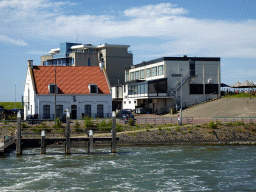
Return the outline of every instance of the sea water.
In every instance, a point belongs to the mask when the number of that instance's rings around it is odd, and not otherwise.
[[[114,154],[109,153],[109,147],[100,148],[96,149],[96,154],[92,155],[86,154],[86,149],[80,148],[70,149],[74,153],[68,156],[63,153],[64,149],[58,148],[49,148],[46,155],[41,155],[39,149],[24,150],[22,157],[16,157],[15,151],[4,157],[0,157],[0,191],[141,191],[247,191],[256,191],[256,146],[176,146],[168,145],[170,146],[117,147],[118,153]]]

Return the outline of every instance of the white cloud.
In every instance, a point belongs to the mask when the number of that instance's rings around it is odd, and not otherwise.
[[[255,34],[256,28],[256,20],[251,20],[235,22],[216,20],[188,18],[189,11],[183,8],[178,7],[170,3],[162,3],[154,5],[148,5],[125,10],[119,15],[85,15],[67,15],[63,9],[67,5],[73,4],[65,1],[53,2],[49,0],[40,0],[36,1],[30,0],[25,1],[15,0],[7,1],[5,0],[0,2],[0,16],[5,17],[5,21],[3,22],[1,31],[6,38],[15,28],[15,33],[27,39],[45,39],[49,40],[58,38],[64,41],[68,39],[75,39],[78,37],[81,42],[89,40],[93,43],[94,40],[100,41],[111,38],[136,37],[144,37],[165,40],[165,43],[157,43],[147,49],[152,52],[161,50],[161,53],[155,53],[155,55],[164,56],[170,56],[187,54],[193,56],[239,57],[256,57],[256,51],[255,47],[256,38]],[[19,44],[24,44],[24,41],[20,40]],[[137,48],[130,47],[137,50]]]
[[[26,46],[27,44],[25,41],[21,40],[18,39],[18,40],[13,39],[9,37],[2,35],[0,35],[0,42],[4,42],[20,46]]]
[[[126,16],[135,17],[153,17],[167,15],[177,15],[187,13],[188,11],[183,8],[173,8],[177,6],[170,3],[159,3],[161,4],[153,5],[149,5],[136,8],[129,9],[124,11],[124,13]]]

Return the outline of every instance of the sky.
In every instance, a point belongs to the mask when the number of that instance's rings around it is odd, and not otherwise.
[[[123,2],[119,0],[112,0],[104,1],[100,0],[94,1],[75,0],[71,1],[33,0],[0,0],[0,102],[11,101],[20,102],[23,94],[27,68],[27,59],[34,60],[34,65],[40,65],[40,56],[47,53],[54,48],[59,48],[59,43],[69,42],[98,45],[106,43],[130,45],[129,51],[133,52],[133,63],[135,64],[163,57],[179,57],[183,55],[190,57],[221,57],[221,82],[231,85],[239,81],[256,80],[256,0],[174,0],[170,1],[134,0]]]

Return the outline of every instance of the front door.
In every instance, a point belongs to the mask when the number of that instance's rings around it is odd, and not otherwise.
[[[77,105],[71,105],[71,119],[77,119]]]

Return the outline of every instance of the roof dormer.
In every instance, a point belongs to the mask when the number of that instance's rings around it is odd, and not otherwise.
[[[98,94],[98,88],[97,84],[89,84],[88,86],[90,94]]]
[[[50,94],[54,94],[55,92],[56,89],[56,95],[58,93],[58,89],[57,84],[50,84],[49,83],[48,88]]]

